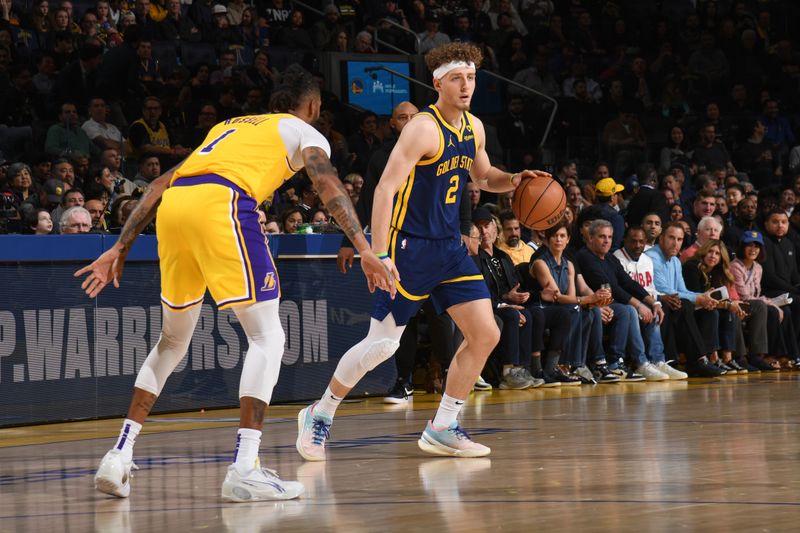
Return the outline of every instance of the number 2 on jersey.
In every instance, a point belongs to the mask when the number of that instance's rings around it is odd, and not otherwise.
[[[198,154],[203,155],[210,153],[214,149],[217,144],[230,135],[237,131],[235,127],[231,129],[227,130],[221,134],[209,143],[203,147],[198,151]]]
[[[450,177],[450,181],[451,185],[448,189],[446,195],[445,204],[452,204],[456,202],[456,193],[458,189],[459,183],[459,176],[460,175],[456,174]]]

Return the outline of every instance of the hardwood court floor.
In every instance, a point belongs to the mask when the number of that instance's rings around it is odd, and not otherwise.
[[[432,395],[415,395],[412,407],[386,407],[377,399],[343,405],[336,420],[327,463],[304,463],[294,449],[297,405],[272,408],[262,444],[262,461],[288,479],[304,481],[307,493],[298,500],[279,503],[228,504],[218,498],[234,439],[236,410],[155,416],[138,440],[135,457],[141,469],[134,475],[131,498],[119,501],[93,491],[92,473],[118,431],[119,420],[51,425],[0,430],[0,532],[99,532],[268,531],[477,531],[481,530],[670,531],[798,531],[800,516],[800,373],[663,383],[606,385],[557,390],[475,392],[463,414],[464,427],[494,451],[488,459],[458,459],[430,457],[417,450],[416,439],[439,401]]]

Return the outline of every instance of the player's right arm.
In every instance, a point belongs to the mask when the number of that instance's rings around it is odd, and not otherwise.
[[[385,290],[394,297],[396,290],[394,281],[397,272],[380,261],[370,248],[363,231],[351,199],[338,178],[335,170],[325,150],[317,146],[309,146],[302,149],[301,153],[306,171],[324,204],[345,234],[353,244],[361,256],[361,265],[368,282],[369,289],[372,293],[375,287]]]
[[[390,155],[389,159],[374,193],[371,224],[372,232],[372,249],[377,253],[384,253],[388,251],[388,241],[393,201],[395,195],[405,182],[413,169],[419,161],[433,156],[439,151],[440,134],[438,126],[432,118],[426,115],[418,114],[403,128],[400,136]]]
[[[174,173],[180,166],[180,163],[150,183],[126,221],[117,240],[113,246],[92,263],[76,272],[73,276],[78,277],[90,273],[80,286],[91,299],[98,295],[108,283],[113,281],[115,287],[119,288],[119,281],[123,272],[125,260],[133,243],[140,233],[154,218],[162,196],[168,187]]]

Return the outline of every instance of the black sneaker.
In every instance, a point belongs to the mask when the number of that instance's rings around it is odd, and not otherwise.
[[[646,380],[645,377],[627,368],[626,365],[620,362],[617,367],[618,368],[611,369],[611,372],[617,375],[620,381],[625,382],[641,382]]]
[[[603,384],[617,383],[620,381],[620,377],[616,374],[611,371],[605,364],[597,365],[592,368],[595,379],[598,383]]]
[[[707,357],[703,356],[689,365],[687,369],[690,376],[695,377],[717,377],[725,375],[725,371],[710,363]]]
[[[389,404],[403,404],[408,402],[414,391],[412,386],[400,377],[395,385],[383,399],[383,402]]]
[[[779,370],[775,368],[771,365],[759,355],[752,354],[748,356],[748,360],[751,365],[760,371],[765,372],[778,372]]]
[[[555,369],[550,372],[549,373],[554,380],[560,382],[562,386],[581,386],[581,381],[579,377],[573,375],[569,375],[563,372],[563,370],[558,366],[556,366]]]
[[[561,382],[556,379],[553,375],[547,372],[540,371],[533,376],[542,380],[545,382],[540,387],[547,388],[553,388],[561,386]]]

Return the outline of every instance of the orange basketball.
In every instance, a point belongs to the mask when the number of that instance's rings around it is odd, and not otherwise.
[[[524,178],[514,192],[512,207],[513,211],[522,225],[535,230],[544,230],[556,224],[562,218],[566,205],[566,194],[561,185],[552,178]]]

